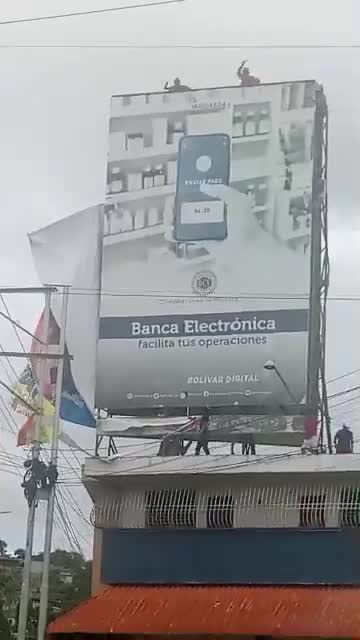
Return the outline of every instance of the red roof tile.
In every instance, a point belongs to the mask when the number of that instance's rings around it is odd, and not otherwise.
[[[231,634],[277,636],[306,636],[334,638],[360,638],[360,588],[334,587],[315,587],[201,586],[114,586],[107,589],[50,624],[48,633],[155,634]]]

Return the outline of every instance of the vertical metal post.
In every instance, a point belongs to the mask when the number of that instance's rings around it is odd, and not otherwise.
[[[56,484],[53,484],[49,489],[47,508],[44,547],[44,557],[40,597],[40,602],[38,626],[38,640],[43,640],[45,636],[46,631],[48,607],[49,583],[50,561],[55,501]],[[64,362],[66,339],[66,328],[68,304],[69,288],[64,286],[62,297],[61,322],[59,344],[59,353],[61,357],[58,364],[56,383],[55,410],[51,446],[51,464],[56,466],[58,459],[58,450],[61,402],[64,368]]]
[[[98,285],[97,312],[97,332],[96,355],[96,359],[97,361],[99,340],[98,339],[100,327],[101,307],[102,283],[102,276],[103,256],[105,224],[106,208],[104,204],[99,209],[99,224],[97,241],[98,245],[97,249],[98,263],[97,267],[98,271],[97,275]],[[99,450],[103,437],[96,435],[95,446],[95,456],[99,456]],[[96,415],[96,424],[98,426],[98,421],[101,417],[101,413],[99,408]],[[97,426],[96,427],[96,434],[97,432]]]
[[[307,408],[311,415],[317,416],[322,407],[322,401],[319,387],[323,355],[321,335],[323,307],[322,303],[323,287],[322,261],[323,259],[322,250],[323,230],[322,226],[324,191],[323,171],[324,163],[324,123],[326,116],[326,101],[321,87],[317,88],[315,96],[314,138],[313,143],[314,167],[312,188],[313,198],[311,236],[311,271],[310,304],[309,336],[308,347],[307,396]]]
[[[27,632],[28,607],[29,603],[31,582],[31,571],[34,531],[36,504],[36,499],[34,499],[29,507],[28,514],[25,551],[20,601],[18,627],[18,632],[17,636],[18,640],[26,640]],[[35,440],[32,449],[32,460],[38,459],[40,454],[40,438],[42,422],[44,372],[46,368],[46,358],[40,360],[39,367],[38,394],[38,405],[41,413],[36,417],[35,426]],[[45,294],[45,305],[43,318],[44,334],[43,341],[48,344],[50,317],[51,294],[49,290]]]

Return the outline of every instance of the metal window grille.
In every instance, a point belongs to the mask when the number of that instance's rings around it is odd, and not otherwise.
[[[233,528],[234,524],[234,497],[230,494],[220,495],[209,495],[207,502],[206,526],[213,529],[218,528],[227,528],[225,529]]]
[[[320,484],[254,485],[220,488],[164,488],[158,489],[140,488],[124,490],[122,494],[104,494],[98,498],[93,510],[92,519],[96,527],[135,528],[218,528],[269,527],[311,527],[315,528],[332,527],[360,527],[360,484]]]
[[[163,490],[154,490],[145,492],[145,528],[196,528],[196,491],[188,489],[178,489],[172,490],[167,489]]]
[[[299,514],[299,527],[312,527],[321,528],[325,527],[326,494],[324,493],[315,494],[308,493],[300,497]]]

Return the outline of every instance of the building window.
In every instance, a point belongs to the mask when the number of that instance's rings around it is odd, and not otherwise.
[[[311,81],[305,83],[304,97],[303,106],[304,108],[313,107],[315,102],[314,89],[314,83]]]
[[[171,490],[165,489],[160,490],[146,491],[146,508],[145,526],[148,528],[196,528],[196,491],[189,489],[175,489]]]
[[[300,105],[299,104],[298,105],[299,101],[300,83],[292,83],[290,87],[289,104],[289,110],[297,109]]]
[[[300,500],[300,511],[299,526],[306,528],[321,528],[325,527],[325,494],[308,494],[302,496]]]
[[[226,529],[233,528],[234,524],[234,497],[228,494],[223,495],[216,495],[208,497],[207,506],[207,528],[217,529],[219,528]]]
[[[360,526],[360,494],[359,490],[354,488],[349,487],[345,487],[341,490],[340,497],[340,527],[356,527]]]

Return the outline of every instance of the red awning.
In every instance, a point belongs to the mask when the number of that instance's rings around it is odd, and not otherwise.
[[[192,635],[225,634],[342,638],[360,638],[360,588],[334,587],[299,587],[195,586],[115,586],[110,587],[50,624],[48,630],[49,634],[81,633],[86,634],[112,634]]]

